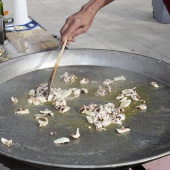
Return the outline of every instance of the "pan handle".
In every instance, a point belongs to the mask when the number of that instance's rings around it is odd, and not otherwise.
[[[2,164],[0,162],[0,170],[10,170],[10,169],[6,167]]]
[[[133,170],[147,170],[141,165],[131,168]]]

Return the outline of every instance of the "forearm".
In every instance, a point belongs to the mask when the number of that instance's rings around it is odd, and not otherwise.
[[[92,11],[90,12],[94,14],[94,15],[103,7],[114,1],[115,0],[90,0],[87,4],[83,5],[81,10]]]
[[[65,40],[68,39],[73,42],[75,41],[74,38],[75,37],[83,33],[87,32],[92,23],[96,13],[103,7],[112,2],[114,0],[90,0],[87,4],[83,5],[80,11],[74,14],[67,18],[66,22],[65,23],[61,29],[60,31],[61,35],[61,43],[64,43]]]

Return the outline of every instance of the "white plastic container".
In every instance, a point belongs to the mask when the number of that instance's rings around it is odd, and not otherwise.
[[[27,4],[26,0],[13,0],[14,2],[14,24],[15,26],[22,25],[26,24],[30,21],[28,17]]]
[[[169,12],[168,12],[166,7],[163,2],[163,0],[152,0],[153,10],[153,15],[154,17],[158,22],[166,24],[170,23],[170,16]]]

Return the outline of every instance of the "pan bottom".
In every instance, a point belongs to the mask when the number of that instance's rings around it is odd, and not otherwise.
[[[0,85],[0,94],[4,97],[0,99],[0,115],[1,123],[0,136],[6,138],[14,140],[12,148],[7,148],[0,144],[0,153],[22,161],[54,167],[100,167],[105,166],[116,167],[136,163],[140,160],[146,160],[158,155],[163,154],[170,150],[170,123],[170,88],[162,82],[138,73],[116,68],[96,66],[64,66],[59,68],[54,82],[53,87],[65,89],[72,88],[88,88],[90,92],[86,95],[82,95],[78,98],[72,101],[68,101],[68,104],[71,108],[69,112],[62,114],[58,113],[49,103],[42,106],[33,106],[28,104],[26,100],[29,90],[34,89],[36,85],[47,82],[52,69],[47,69],[39,70],[16,77]],[[125,110],[126,119],[122,124],[131,128],[131,132],[121,135],[116,133],[116,129],[119,125],[112,125],[106,128],[108,130],[100,132],[96,131],[94,126],[90,130],[85,116],[77,112],[82,105],[87,105],[91,103],[102,104],[112,102],[118,105],[119,103],[114,99],[122,90],[135,87],[137,92],[146,103],[148,107],[147,111],[140,111],[133,108],[138,103],[133,101],[131,106]],[[112,93],[102,97],[96,97],[95,94],[100,84],[106,79],[113,79],[121,74],[128,80],[116,82],[111,85]],[[49,118],[49,123],[47,127],[39,129],[37,123],[34,119],[34,115],[46,108],[51,110],[55,113],[55,118]],[[79,127],[81,135],[79,140],[71,140],[70,144],[57,146],[53,142],[55,139],[63,136],[67,137]],[[71,83],[64,83],[60,77],[65,72],[71,74],[75,74],[79,79],[86,78],[90,80],[89,84],[81,85],[78,81]],[[14,111],[21,107],[30,109],[30,115],[15,115]],[[12,104],[10,100],[11,96],[19,98],[19,104]],[[158,90],[149,85],[151,81],[156,81],[159,85]],[[49,135],[50,132],[56,132],[56,135],[52,136]],[[90,83],[96,80],[99,83]]]

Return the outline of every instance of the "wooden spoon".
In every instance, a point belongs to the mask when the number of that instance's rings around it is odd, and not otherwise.
[[[55,64],[49,79],[48,82],[48,95],[50,95],[51,89],[51,87],[53,83],[57,70],[59,66],[60,61],[62,57],[63,53],[67,43],[67,40],[65,40],[64,45],[63,43],[62,49],[61,49],[59,54],[57,58],[57,60]]]

